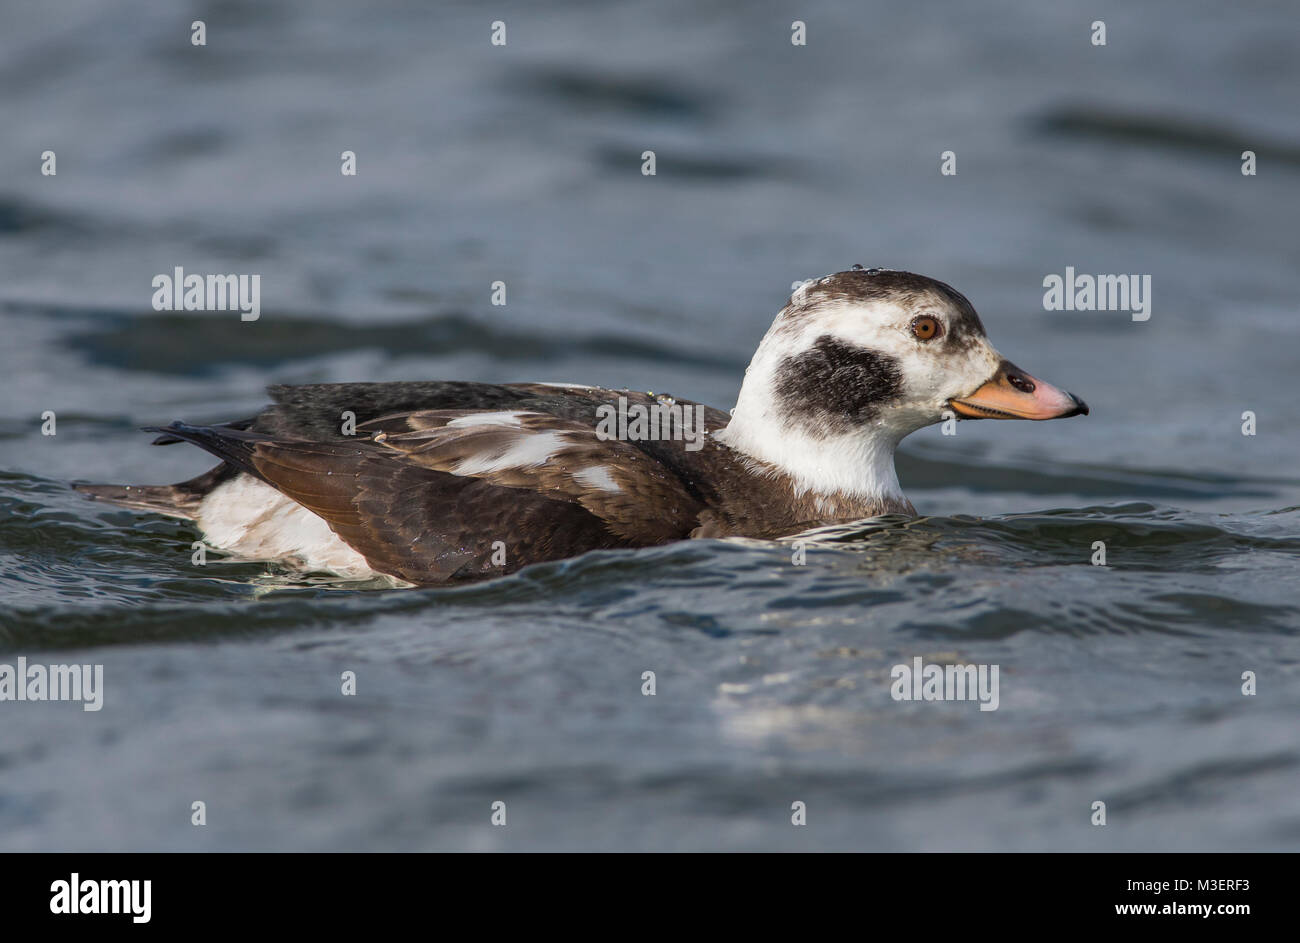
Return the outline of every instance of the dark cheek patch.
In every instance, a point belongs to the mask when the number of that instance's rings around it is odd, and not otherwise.
[[[807,351],[782,361],[775,374],[775,392],[780,410],[788,419],[806,424],[812,432],[839,433],[864,424],[877,417],[882,407],[898,401],[902,390],[902,371],[896,359],[880,352],[847,344],[825,334]]]

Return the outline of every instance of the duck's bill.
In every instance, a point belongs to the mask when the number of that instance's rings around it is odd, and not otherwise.
[[[1089,413],[1089,407],[1075,395],[1029,375],[1004,360],[995,376],[970,395],[949,400],[948,405],[959,416],[969,419],[1005,419],[1048,420]]]

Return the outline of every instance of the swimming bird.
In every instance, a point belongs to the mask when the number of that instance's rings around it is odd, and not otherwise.
[[[442,382],[348,383],[269,387],[273,405],[252,418],[212,425],[170,424],[154,444],[193,443],[222,461],[192,480],[165,486],[77,485],[89,497],[194,521],[209,544],[244,559],[278,561],[306,570],[419,586],[481,579],[595,549],[644,547],[689,538],[728,537],[781,538],[818,526],[891,514],[915,515],[894,471],[895,448],[908,434],[947,418],[1048,420],[1089,413],[1084,401],[1019,369],[996,351],[968,298],[945,283],[909,272],[855,267],[799,285],[756,349],[731,414],[673,397],[579,385]]]

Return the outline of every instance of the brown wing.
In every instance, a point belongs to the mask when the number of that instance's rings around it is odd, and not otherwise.
[[[678,477],[633,443],[599,437],[592,425],[543,413],[428,410],[383,417],[358,426],[358,433],[372,433],[375,442],[420,467],[464,477],[472,477],[503,487],[528,490],[554,500],[576,503],[600,519],[612,533],[638,547],[684,538],[697,526],[704,504],[689,492]]]

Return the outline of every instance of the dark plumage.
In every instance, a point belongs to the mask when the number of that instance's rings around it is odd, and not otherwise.
[[[886,354],[845,343],[829,335],[823,335],[807,350],[784,359],[777,370],[775,390],[784,413],[797,420],[805,420],[833,431],[842,431],[867,422],[878,415],[882,407],[897,400],[902,387],[902,372],[896,359]]]

